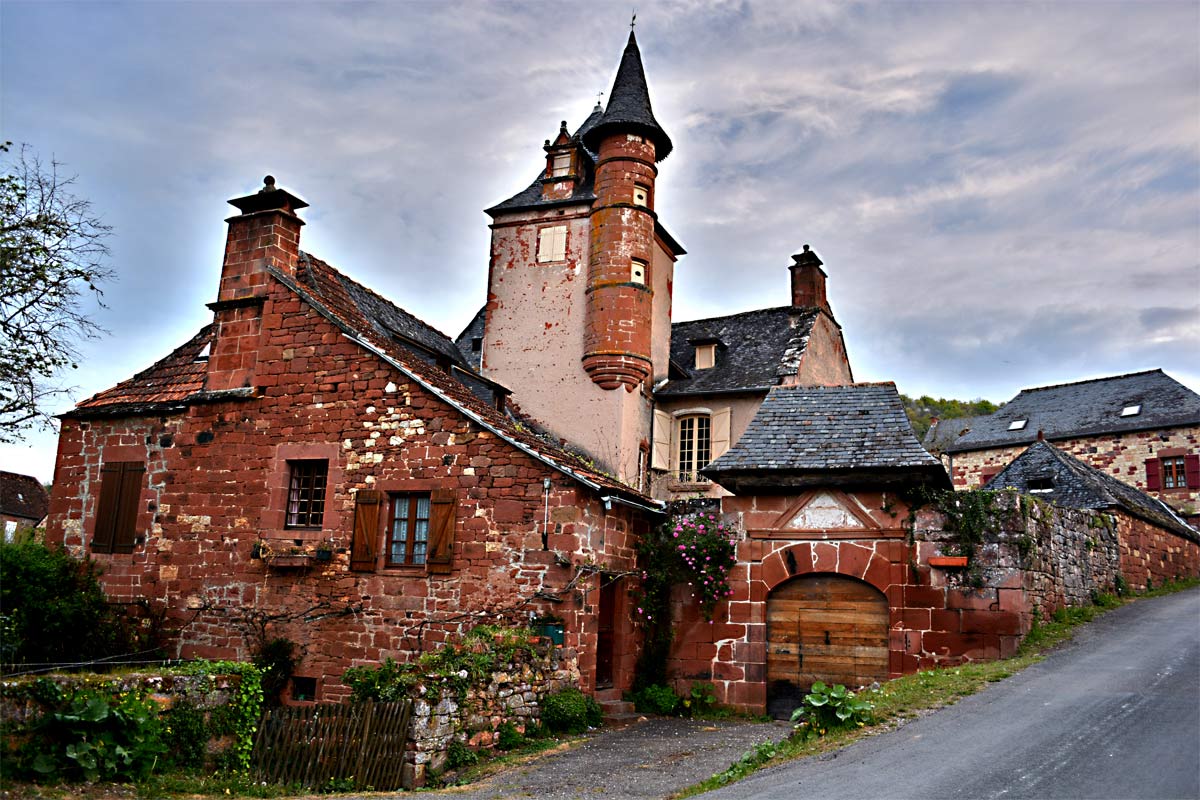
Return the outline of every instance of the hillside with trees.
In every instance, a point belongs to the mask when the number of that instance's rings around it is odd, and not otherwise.
[[[930,428],[934,417],[940,420],[992,414],[1002,406],[983,399],[969,401],[941,398],[935,398],[925,395],[915,399],[903,394],[900,394],[906,413],[918,438],[922,440]]]

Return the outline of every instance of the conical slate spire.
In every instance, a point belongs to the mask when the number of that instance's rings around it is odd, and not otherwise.
[[[583,143],[594,151],[605,136],[623,131],[638,133],[649,138],[654,143],[656,160],[662,160],[669,154],[673,147],[670,139],[654,117],[641,58],[634,33],[631,31],[609,98],[604,115],[600,121],[586,132]]]

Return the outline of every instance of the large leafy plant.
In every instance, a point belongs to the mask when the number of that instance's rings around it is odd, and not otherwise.
[[[863,726],[871,721],[874,704],[839,683],[831,687],[817,680],[791,717],[797,735],[806,739],[825,735],[828,731]]]

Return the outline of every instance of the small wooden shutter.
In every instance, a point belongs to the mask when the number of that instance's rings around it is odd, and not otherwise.
[[[429,536],[426,563],[428,573],[449,573],[452,568],[452,561],[455,526],[455,516],[457,501],[455,489],[434,489],[431,494],[431,507],[429,527]]]
[[[145,470],[144,464],[137,462],[120,463],[121,474],[118,510],[113,541],[113,553],[132,553],[134,547],[137,517],[140,505],[142,483]]]
[[[92,543],[92,553],[112,553],[119,512],[119,502],[121,491],[122,463],[106,463],[101,466],[100,494],[98,499]]]
[[[729,449],[731,441],[731,410],[727,408],[714,412],[711,417],[711,459],[715,461]]]
[[[654,416],[654,422],[652,456],[651,468],[665,470],[670,469],[671,453],[671,440],[672,418],[668,413],[655,409]]]
[[[351,550],[351,569],[355,571],[374,571],[376,564],[376,551],[379,529],[379,511],[383,493],[373,490],[359,490],[356,495],[352,549]]]
[[[1161,489],[1161,473],[1160,460],[1156,458],[1152,458],[1145,461],[1147,490],[1152,491],[1157,491]]]
[[[1193,489],[1200,488],[1200,455],[1185,455],[1185,466],[1186,486]]]

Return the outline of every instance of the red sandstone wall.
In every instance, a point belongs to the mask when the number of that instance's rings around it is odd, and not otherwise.
[[[1148,588],[1147,583],[1152,580],[1152,586],[1161,586],[1164,582],[1183,577],[1200,577],[1200,544],[1159,528],[1143,520],[1125,515],[1118,515],[1117,527],[1120,544],[1120,571],[1127,582],[1134,588],[1140,590]]]
[[[346,667],[392,656],[403,660],[422,647],[428,649],[460,626],[496,621],[497,615],[540,592],[562,595],[562,603],[534,601],[511,615],[526,619],[531,609],[565,618],[568,649],[576,651],[587,689],[595,662],[599,574],[589,573],[564,592],[577,570],[559,563],[555,551],[575,565],[589,561],[614,571],[632,570],[642,516],[620,505],[607,512],[594,494],[476,426],[386,364],[360,350],[298,299],[276,286],[265,308],[258,380],[264,396],[253,400],[197,405],[175,416],[63,422],[48,536],[77,552],[86,550],[91,536],[102,461],[139,460],[148,464],[137,523],[140,540],[132,555],[99,554],[106,591],[117,600],[151,599],[168,604],[182,657],[245,658],[256,627],[266,620],[268,636],[288,636],[301,646],[300,675],[318,677],[322,701],[345,696],[338,678]],[[453,573],[427,576],[423,568],[389,568],[372,574],[348,571],[355,490],[416,491],[447,487],[458,488]],[[329,457],[330,491],[322,531],[285,530],[282,523],[288,457]],[[261,538],[276,548],[329,542],[338,550],[332,562],[283,571],[251,557],[252,545]],[[617,638],[617,686],[631,676],[635,643],[625,625]],[[549,551],[541,548],[547,500],[541,487],[548,476]]]

